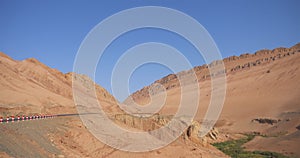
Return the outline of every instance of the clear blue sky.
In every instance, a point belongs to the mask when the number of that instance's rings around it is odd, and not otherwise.
[[[300,9],[299,11],[300,1],[296,0],[263,0],[242,1],[238,0],[234,1],[211,1],[191,0],[187,1],[171,0],[137,0],[115,1],[63,1],[59,0],[37,1],[29,0],[25,1],[5,0],[0,0],[0,50],[15,59],[20,60],[33,57],[39,60],[49,66],[57,69],[65,73],[72,71],[73,63],[77,51],[82,41],[89,31],[97,24],[105,18],[120,11],[134,7],[145,6],[162,6],[176,9],[185,13],[194,18],[205,27],[214,39],[224,57],[248,52],[252,53],[260,49],[265,48],[272,49],[280,46],[289,47],[300,42]],[[96,82],[110,91],[110,73],[115,63],[125,50],[137,44],[145,42],[162,42],[174,46],[183,53],[189,59],[193,66],[202,65],[203,61],[202,57],[197,55],[196,50],[187,42],[172,33],[160,30],[150,29],[142,29],[125,34],[118,39],[106,50],[103,58],[98,65],[102,68],[96,73]],[[132,92],[172,72],[163,66],[148,64],[136,70],[130,81],[130,91]]]

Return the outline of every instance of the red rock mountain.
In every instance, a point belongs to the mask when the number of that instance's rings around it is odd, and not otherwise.
[[[300,129],[299,131],[300,120],[300,43],[290,48],[278,48],[271,50],[262,50],[258,51],[253,54],[243,54],[239,56],[228,57],[223,60],[226,71],[226,93],[225,100],[222,111],[216,125],[221,133],[235,134],[238,133],[259,133],[266,137],[258,137],[245,146],[250,150],[262,150],[280,152],[289,155],[300,156],[298,148],[300,145]],[[179,107],[181,95],[181,90],[177,77],[189,75],[191,70],[187,70],[176,74],[171,74],[163,78],[156,81],[151,85],[147,86],[131,95],[134,101],[142,105],[150,103],[155,103],[163,97],[160,89],[156,89],[156,83],[163,85],[166,90],[166,101],[158,113],[171,115],[176,113]],[[208,67],[218,66],[221,61],[215,61],[207,65],[194,67],[200,89],[200,96],[199,105],[195,119],[200,122],[203,120],[206,112],[210,103],[212,88]],[[128,105],[133,104],[128,98],[124,103]],[[188,97],[191,102],[198,98]],[[188,109],[190,103],[187,103],[184,107]],[[149,89],[152,97],[149,97]]]
[[[224,107],[216,125],[220,137],[227,139],[235,138],[242,133],[257,133],[261,135],[244,145],[247,150],[259,150],[279,152],[288,155],[299,157],[300,127],[300,43],[290,48],[278,48],[271,50],[264,50],[258,51],[253,54],[244,54],[223,59],[226,71],[227,85]],[[211,145],[206,146],[196,145],[193,141],[198,141],[197,130],[188,130],[199,128],[209,104],[211,97],[211,74],[209,74],[208,67],[218,66],[221,61],[215,61],[207,65],[194,67],[197,76],[200,89],[199,107],[194,121],[197,121],[188,129],[186,134],[190,136],[189,141],[182,137],[164,148],[154,151],[142,153],[132,153],[120,151],[106,145],[97,140],[82,124],[78,116],[51,119],[47,120],[27,121],[9,124],[1,124],[2,130],[0,134],[0,157],[10,156],[19,157],[68,157],[189,157],[227,157]],[[23,114],[48,113],[58,114],[63,113],[77,113],[72,98],[72,73],[64,74],[41,63],[35,59],[29,59],[21,61],[15,61],[3,53],[0,53],[0,115],[3,116]],[[189,76],[191,69],[177,74],[172,74],[156,81],[165,87],[167,94],[166,102],[160,111],[160,115],[155,115],[152,119],[164,122],[169,120],[160,116],[171,116],[177,111],[181,96],[181,89],[177,80],[178,76]],[[151,84],[131,95],[136,102],[143,104],[150,102],[149,89],[154,97],[150,101],[154,102],[161,97],[159,89],[151,88]],[[117,101],[103,88],[96,86],[98,98],[107,111],[114,112]],[[149,130],[151,124],[141,125],[137,123],[133,117],[121,114],[113,116],[116,122],[134,128]],[[90,84],[92,80],[80,74],[80,82]],[[192,102],[195,98],[189,97]],[[126,104],[131,104],[127,99]],[[188,103],[184,108],[189,108]]]
[[[13,114],[13,115],[22,114],[32,114],[51,113],[55,114],[64,113],[72,113],[76,112],[72,96],[72,77],[73,73],[64,74],[57,70],[50,68],[37,60],[33,58],[31,58],[21,61],[17,61],[12,59],[3,53],[0,52],[0,101],[0,114],[8,115]],[[116,104],[116,100],[103,88],[97,85],[96,87],[97,91],[98,99],[108,104]],[[86,76],[85,80],[89,80]]]
[[[225,70],[227,77],[232,76],[239,72],[251,72],[250,70],[254,68],[264,68],[268,67],[279,64],[277,63],[283,59],[297,58],[300,51],[300,43],[299,43],[290,48],[285,48],[281,47],[271,50],[266,49],[257,51],[253,54],[246,53],[239,56],[231,56],[227,58],[223,59],[224,64],[225,66]],[[137,102],[141,104],[145,104],[150,101],[149,94],[149,90],[151,86],[151,94],[154,95],[161,91],[155,91],[155,84],[159,83],[164,86],[167,91],[173,89],[180,87],[180,84],[177,77],[186,76],[190,75],[192,70],[187,70],[177,73],[179,74],[171,74],[156,81],[152,84],[141,89],[135,92],[130,96]],[[193,68],[197,76],[199,83],[206,82],[204,81],[210,80],[210,75],[218,75],[216,74],[210,74],[208,67],[217,66],[222,61],[214,61],[214,62],[200,66],[197,66]],[[124,101],[125,104],[130,104],[129,99]]]

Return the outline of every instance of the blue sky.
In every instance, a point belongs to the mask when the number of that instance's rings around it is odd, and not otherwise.
[[[162,0],[138,0],[116,1],[61,1],[57,0],[41,1],[26,0],[28,1],[0,0],[0,50],[15,59],[20,60],[33,57],[39,60],[49,66],[57,69],[65,73],[72,71],[73,63],[78,49],[83,39],[93,27],[106,18],[113,14],[126,9],[143,6],[162,6],[172,8],[185,13],[194,18],[206,28],[215,41],[223,57],[240,54],[247,52],[253,53],[258,50],[265,48],[272,49],[280,46],[289,47],[300,42],[300,9],[299,11],[300,1],[296,0],[263,0],[242,1],[238,0],[234,1],[210,1],[192,0],[188,1]],[[135,45],[147,42],[161,42],[171,45],[181,51],[190,61],[193,66],[202,65],[203,61],[202,57],[197,54],[197,50],[189,43],[183,39],[170,32],[164,31],[157,29],[142,29],[127,33],[121,36],[108,47],[103,57],[99,63],[96,75],[96,82],[110,91],[110,73],[117,60],[122,54],[126,50]],[[137,69],[130,80],[130,91],[133,92],[172,72],[164,66],[152,64],[147,64]]]

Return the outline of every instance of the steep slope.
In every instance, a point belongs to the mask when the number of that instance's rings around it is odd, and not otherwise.
[[[267,65],[271,64],[275,61],[297,54],[300,50],[300,42],[294,46],[290,48],[285,48],[281,47],[271,50],[266,50],[268,49],[258,51],[253,54],[246,53],[239,56],[231,56],[224,59],[223,60],[225,67],[225,71],[227,75],[235,74],[236,72],[248,70],[254,67]],[[166,90],[174,89],[180,87],[180,83],[178,81],[178,77],[184,76],[188,76],[192,70],[187,70],[177,73],[179,74],[171,74],[156,81],[152,84],[141,89],[133,93],[130,97],[132,97],[134,101],[141,104],[145,104],[150,101],[149,96],[149,89],[152,96],[160,92],[159,90],[155,91],[155,84],[159,83],[159,84],[163,85]],[[197,76],[199,83],[203,82],[210,79],[210,75],[217,75],[215,74],[209,74],[209,67],[213,67],[219,65],[221,61],[213,61],[212,63],[194,67],[193,69]],[[123,102],[126,104],[130,104],[130,99],[127,99]]]
[[[274,137],[270,140],[269,138],[261,139],[254,139],[250,149],[262,149],[275,151],[300,156],[297,146],[300,146],[299,141],[299,130],[296,129],[300,124],[300,102],[299,98],[300,94],[300,43],[290,48],[277,48],[273,50],[264,50],[258,51],[254,54],[243,54],[239,56],[228,57],[223,60],[226,68],[227,87],[225,101],[222,112],[216,125],[222,133],[232,134],[241,133],[258,133],[266,137]],[[198,79],[200,90],[200,99],[196,119],[201,122],[203,119],[209,105],[211,97],[211,84],[208,66],[218,65],[218,60],[208,65],[199,66],[194,68]],[[177,111],[181,96],[181,89],[175,73],[154,82],[159,83],[165,87],[167,94],[166,101],[159,114],[173,114]],[[150,86],[155,86],[155,83],[132,94],[131,97],[138,103],[143,105],[160,100],[164,96]],[[277,120],[282,120],[278,123],[270,124],[257,122],[256,119]],[[176,75],[188,75],[190,71],[183,71]],[[272,146],[255,146],[254,144],[272,144]],[[130,106],[132,104],[128,98],[124,103]],[[150,100],[148,90],[152,89],[151,93],[153,96]],[[188,98],[192,101],[196,98]],[[259,143],[254,142],[259,140]],[[289,146],[285,145],[288,142]]]
[[[45,113],[52,113],[56,114],[63,113],[74,113],[76,112],[72,96],[72,73],[63,74],[57,70],[50,68],[37,60],[32,58],[21,61],[15,61],[3,53],[0,53],[0,89],[1,87],[0,96],[0,114],[7,115],[16,114]],[[97,85],[96,87],[99,100],[108,104],[114,105],[117,103],[113,96],[108,93],[105,89]]]

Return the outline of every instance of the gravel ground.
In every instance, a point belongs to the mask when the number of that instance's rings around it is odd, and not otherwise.
[[[0,153],[5,153],[12,157],[59,157],[61,151],[53,144],[53,140],[49,138],[50,133],[63,133],[68,129],[64,125],[66,117],[62,118],[53,118],[36,120],[5,123],[1,123],[0,126],[1,131],[0,134]]]

